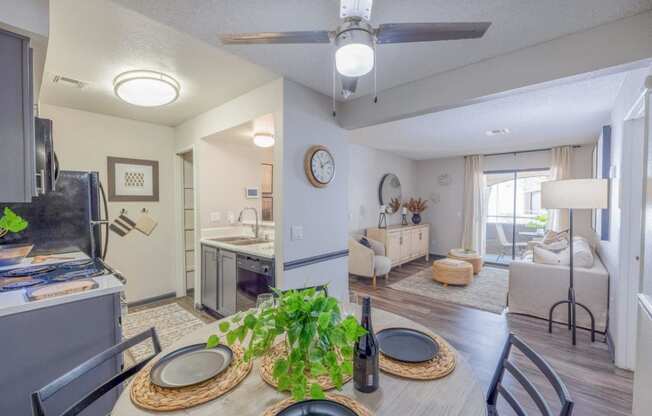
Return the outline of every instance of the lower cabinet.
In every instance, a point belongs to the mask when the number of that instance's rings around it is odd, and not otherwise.
[[[377,228],[373,228],[367,229],[367,237],[385,244],[386,254],[390,259],[394,267],[421,257],[425,257],[429,260],[429,224],[420,224],[404,226],[398,225],[388,227],[383,229]]]
[[[219,312],[219,299],[221,295],[219,288],[220,284],[219,272],[220,268],[219,261],[219,250],[213,246],[201,245],[201,302],[204,307],[214,312]]]

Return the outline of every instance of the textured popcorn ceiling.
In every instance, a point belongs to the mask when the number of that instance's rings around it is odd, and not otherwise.
[[[494,23],[483,39],[397,45],[384,45],[378,49],[378,85],[381,90],[462,66],[642,12],[652,8],[652,0],[378,0],[374,0],[372,24],[396,22],[461,21],[488,20]],[[329,0],[112,0],[118,3],[205,41],[223,48],[327,95],[331,95],[331,49],[329,45],[288,45],[220,46],[217,35],[221,33],[234,32],[304,30],[333,30],[339,22],[339,0]],[[361,82],[358,95],[370,92],[372,76],[367,76]]]

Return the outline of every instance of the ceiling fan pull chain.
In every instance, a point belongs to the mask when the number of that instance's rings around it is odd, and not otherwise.
[[[377,87],[377,68],[378,66],[376,42],[374,38],[373,46],[374,50],[374,70],[373,68],[374,74],[374,98],[373,102],[376,103],[378,102]]]

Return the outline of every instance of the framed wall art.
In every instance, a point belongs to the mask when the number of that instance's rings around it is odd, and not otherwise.
[[[159,170],[158,161],[134,159],[114,157],[108,157],[108,200],[119,202],[148,202],[159,201]]]

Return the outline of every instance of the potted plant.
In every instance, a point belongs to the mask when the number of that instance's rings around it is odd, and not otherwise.
[[[18,215],[12,210],[8,207],[4,207],[3,215],[0,219],[0,239],[9,233],[17,233],[22,231],[27,228],[28,222]]]
[[[399,199],[397,198],[391,198],[391,199],[388,205],[389,207],[388,213],[393,214],[397,213],[401,207],[401,203]]]
[[[427,201],[420,198],[417,199],[411,198],[404,206],[413,214],[412,218],[412,222],[417,226],[421,221],[421,213],[427,209]]]
[[[268,353],[279,338],[285,345],[286,354],[276,360],[273,369],[273,377],[277,383],[279,391],[289,391],[295,400],[300,401],[309,396],[314,399],[320,399],[325,397],[322,387],[315,380],[320,376],[327,375],[335,387],[340,389],[346,377],[351,376],[353,372],[353,347],[357,339],[366,333],[353,316],[342,317],[338,302],[335,298],[327,296],[324,290],[311,289],[283,291],[272,289],[276,296],[273,303],[257,309],[239,313],[230,319],[220,323],[219,329],[229,345],[239,341],[245,347],[244,358],[245,362]],[[220,343],[220,337],[211,334],[207,342],[207,348],[212,348]]]
[[[0,244],[0,266],[6,266],[16,264],[29,254],[33,247],[31,244]],[[4,207],[3,214],[0,218],[0,240],[10,233],[18,233],[27,228],[28,222],[18,215],[8,207]]]
[[[529,221],[526,227],[532,229],[536,229],[537,233],[543,235],[543,232],[548,223],[548,214],[547,212],[537,216]]]

